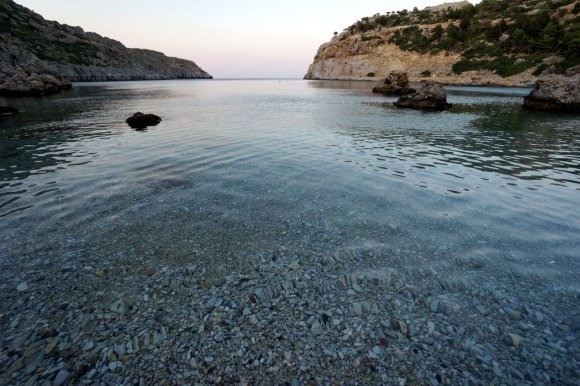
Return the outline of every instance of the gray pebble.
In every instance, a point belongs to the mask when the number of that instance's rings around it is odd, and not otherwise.
[[[70,372],[65,369],[61,369],[56,375],[53,381],[53,385],[56,386],[64,385],[68,380],[70,377]]]

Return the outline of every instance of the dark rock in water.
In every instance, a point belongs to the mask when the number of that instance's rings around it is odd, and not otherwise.
[[[407,73],[400,71],[392,71],[388,75],[383,84],[376,86],[372,91],[376,93],[381,93],[385,95],[405,95],[410,94],[416,92],[416,90],[409,87],[409,82]]]
[[[549,75],[541,78],[536,81],[534,88],[529,95],[525,97],[523,107],[527,109],[566,112],[580,112],[580,73],[570,77],[559,75]]]
[[[41,96],[59,93],[63,90],[68,90],[72,88],[71,83],[65,80],[60,80],[51,75],[45,74],[38,74],[34,73],[30,74],[22,71],[18,71],[12,76],[4,80],[0,85],[0,96],[13,97]]]
[[[14,114],[18,113],[18,109],[12,107],[6,106],[0,106],[0,116],[5,115],[14,115]]]
[[[132,116],[127,119],[126,122],[131,128],[139,129],[143,129],[149,126],[154,126],[160,123],[162,119],[158,116],[153,114],[145,114],[138,112]]]
[[[397,102],[394,102],[394,105],[400,108],[408,108],[422,110],[428,110],[441,111],[452,107],[452,104],[447,102],[447,96],[445,88],[441,85],[437,83],[428,81],[424,84],[423,88],[417,92],[410,95],[400,97]]]

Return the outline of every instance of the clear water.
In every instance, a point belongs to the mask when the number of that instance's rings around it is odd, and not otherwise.
[[[452,260],[464,256],[485,256],[497,272],[505,268],[538,275],[555,286],[578,289],[580,245],[580,117],[576,116],[524,111],[519,107],[527,89],[451,87],[449,101],[455,105],[451,111],[435,113],[396,110],[391,103],[395,99],[371,94],[369,83],[257,80],[183,81],[77,84],[71,92],[44,99],[0,100],[22,110],[19,115],[0,119],[0,254],[3,267],[47,249],[95,254],[152,255],[170,264],[194,259],[238,259],[283,250],[300,260],[313,255],[332,255],[345,248],[379,245],[427,265],[435,255]],[[140,132],[130,129],[123,121],[135,111],[156,113],[164,119],[160,125]]]

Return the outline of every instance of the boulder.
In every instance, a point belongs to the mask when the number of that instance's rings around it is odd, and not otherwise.
[[[567,77],[562,75],[549,75],[542,77],[536,81],[533,89],[528,96],[525,97],[523,107],[527,109],[536,110],[541,110],[565,112],[580,112],[580,74],[571,77]]]
[[[381,93],[385,95],[405,95],[410,94],[416,92],[416,90],[409,87],[409,82],[407,73],[400,71],[392,71],[386,78],[383,84],[376,86],[372,91],[376,93]]]
[[[452,107],[452,104],[447,102],[447,96],[445,88],[441,85],[435,82],[427,81],[421,90],[410,95],[400,97],[397,102],[394,102],[394,105],[400,108],[408,108],[422,110],[431,110],[440,111]]]
[[[13,115],[17,113],[18,111],[18,109],[12,107],[6,106],[0,106],[0,116],[7,115]]]
[[[162,119],[158,116],[153,114],[145,114],[138,112],[127,118],[126,122],[131,128],[140,129],[144,129],[149,126],[154,126],[160,123]]]
[[[12,97],[35,96],[40,96],[58,93],[63,90],[67,90],[72,87],[71,83],[65,80],[60,80],[51,75],[45,74],[35,74],[37,73],[28,74],[22,71],[18,71],[12,76],[4,80],[4,82],[0,84],[0,96]]]

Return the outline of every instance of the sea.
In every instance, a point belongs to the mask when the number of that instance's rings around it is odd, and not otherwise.
[[[439,113],[394,108],[395,98],[371,93],[373,82],[315,81],[284,79],[76,83],[71,91],[36,99],[0,99],[0,104],[19,108],[19,114],[0,117],[0,312],[2,379],[15,385],[33,382],[101,382],[105,384],[215,383],[266,384],[575,384],[578,378],[580,279],[580,116],[523,110],[521,106],[529,88],[447,87],[451,109]],[[161,116],[161,123],[142,130],[131,129],[125,120],[137,111]]]
[[[299,261],[303,254],[334,254],[343,247],[380,245],[427,263],[434,256],[484,256],[502,269],[542,273],[542,279],[555,286],[575,290],[579,289],[580,253],[580,118],[576,115],[522,110],[522,101],[529,88],[447,87],[452,109],[440,113],[396,109],[393,98],[371,93],[373,83],[364,82],[264,79],[260,80],[200,80],[76,83],[72,91],[42,98],[0,99],[0,103],[19,108],[20,114],[0,119],[0,261],[11,265],[46,248],[94,250],[110,254],[157,254],[170,264],[186,263],[194,253],[206,259],[236,259],[293,248]],[[136,111],[160,115],[162,123],[143,130],[133,130],[124,121]]]

